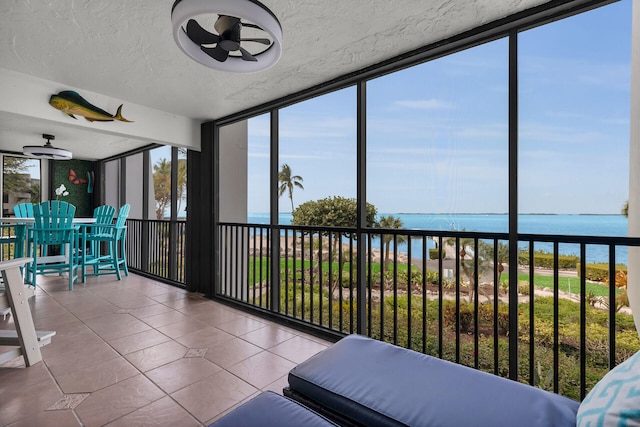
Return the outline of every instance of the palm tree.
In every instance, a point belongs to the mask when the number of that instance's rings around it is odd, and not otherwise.
[[[404,225],[403,224],[402,220],[391,215],[387,216],[382,216],[379,221],[379,227],[385,229],[402,229]],[[384,249],[383,267],[383,271],[387,271],[389,262],[390,262],[389,255],[391,243],[394,239],[394,236],[391,234],[384,234],[381,236],[382,240]],[[401,235],[397,235],[395,239],[395,243],[398,244],[404,243],[407,239],[407,236]]]
[[[178,168],[177,191],[177,200],[178,204],[177,208],[177,212],[180,212],[181,203],[184,199],[186,195],[187,181],[187,161],[186,156],[178,159]],[[182,148],[178,150],[181,152]]]
[[[163,157],[157,163],[153,165],[153,178],[154,196],[156,205],[155,209],[157,218],[160,220],[164,218],[166,208],[171,204],[171,162]]]
[[[291,169],[288,164],[283,164],[281,170],[278,175],[278,179],[280,184],[279,189],[279,196],[281,196],[288,190],[289,197],[291,201],[292,212],[294,209],[293,200],[292,196],[294,187],[297,187],[301,189],[305,189],[302,184],[303,178],[297,175],[291,175]]]
[[[621,210],[621,214],[625,216],[626,217],[628,217],[629,205],[629,201],[627,200],[624,204]]]

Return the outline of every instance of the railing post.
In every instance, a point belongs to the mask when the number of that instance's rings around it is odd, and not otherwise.
[[[150,224],[150,220],[143,220],[141,226],[142,224],[142,237],[141,241],[142,245],[141,252],[140,250],[141,260],[140,267],[143,272],[148,273],[150,269],[149,268],[149,258],[151,248],[150,241],[150,230],[149,232]]]
[[[149,264],[150,254],[152,247],[150,237],[149,208],[150,210],[149,193],[153,188],[153,179],[151,173],[151,158],[149,150],[143,151],[143,175],[146,185],[143,185],[142,204],[142,219],[140,269],[146,273],[150,272]],[[121,188],[120,195],[122,198],[120,205],[126,203],[126,156],[121,163]]]
[[[169,228],[169,249],[168,258],[168,277],[172,280],[177,280],[177,259],[178,261],[177,252],[177,220],[170,220],[168,224]]]
[[[356,299],[357,303],[356,324],[356,332],[363,335],[367,335],[367,326],[366,322],[367,318],[367,302],[366,265],[366,245],[365,241],[366,235],[363,231],[363,227],[367,227],[366,192],[366,81],[360,81],[357,85],[357,233],[358,245],[356,262],[357,266],[357,288]]]
[[[278,226],[272,226],[270,234],[271,238],[270,254],[271,272],[270,282],[271,287],[270,302],[270,311],[279,312],[280,304],[280,230]]]
[[[169,242],[168,255],[168,277],[172,280],[177,280],[177,234],[177,207],[178,199],[177,195],[178,181],[178,172],[179,166],[178,161],[178,148],[174,146],[171,150],[171,208],[168,235]]]
[[[509,304],[509,378],[518,381],[518,341],[519,337],[518,330],[518,266],[518,172],[517,168],[518,160],[518,65],[518,35],[517,31],[511,31],[509,35],[509,152],[509,262],[509,292],[508,296]]]
[[[270,175],[271,179],[270,188],[270,222],[271,226],[270,231],[271,238],[270,247],[270,293],[270,302],[269,306],[271,311],[279,312],[280,294],[280,242],[279,209],[278,179],[279,171],[278,157],[279,147],[279,136],[278,132],[279,128],[279,110],[273,109],[270,115]]]

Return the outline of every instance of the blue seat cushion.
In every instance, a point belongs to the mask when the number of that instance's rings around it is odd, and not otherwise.
[[[417,426],[452,426],[531,427],[575,426],[579,402],[533,387],[362,336],[350,335],[291,370],[288,377],[291,395],[300,395],[314,404],[331,409],[338,419],[344,417],[362,425]]]
[[[281,395],[271,392],[264,392],[247,402],[213,423],[210,427],[299,427],[303,426],[307,427],[337,427],[335,424],[307,408]]]

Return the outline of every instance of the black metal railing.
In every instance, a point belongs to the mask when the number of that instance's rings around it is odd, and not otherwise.
[[[388,230],[374,229],[361,230],[327,227],[273,226],[223,223],[219,226],[219,283],[215,295],[333,334],[342,335],[360,331],[372,337],[499,375],[508,377],[580,400],[608,370],[640,349],[640,342],[625,301],[626,268],[620,260],[630,246],[640,246],[639,238],[518,234],[519,266],[509,269],[509,234],[456,231]],[[595,255],[601,259],[606,258],[602,265],[591,262]],[[510,313],[518,313],[516,322],[510,319]],[[510,366],[518,366],[518,372],[510,372]],[[565,256],[571,251],[577,256]],[[508,310],[515,304],[518,310]]]
[[[129,269],[135,272],[184,287],[185,283],[185,264],[186,222],[182,220],[173,221],[169,220],[149,220],[127,219],[127,236],[126,240],[127,262]]]
[[[4,225],[0,225],[0,260],[3,261],[13,259],[17,256],[24,256],[24,244],[20,245],[19,242],[20,239],[24,240],[24,232],[25,234],[24,226],[3,224]]]
[[[176,221],[162,220],[149,220],[127,219],[126,256],[128,268],[134,272],[158,279],[178,286],[185,287],[185,268],[186,222],[181,220]],[[4,225],[0,229],[0,260],[13,259],[21,250],[15,245],[24,239],[24,231],[19,231],[20,226]]]

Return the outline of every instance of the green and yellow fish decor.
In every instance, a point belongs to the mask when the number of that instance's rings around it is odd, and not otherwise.
[[[91,122],[97,121],[102,122],[112,121],[116,120],[126,122],[132,122],[123,117],[121,113],[123,105],[119,106],[115,115],[112,115],[105,111],[93,105],[87,101],[75,91],[63,91],[50,97],[49,104],[53,107],[60,110],[71,117],[77,119],[75,115],[83,116],[87,120]]]

